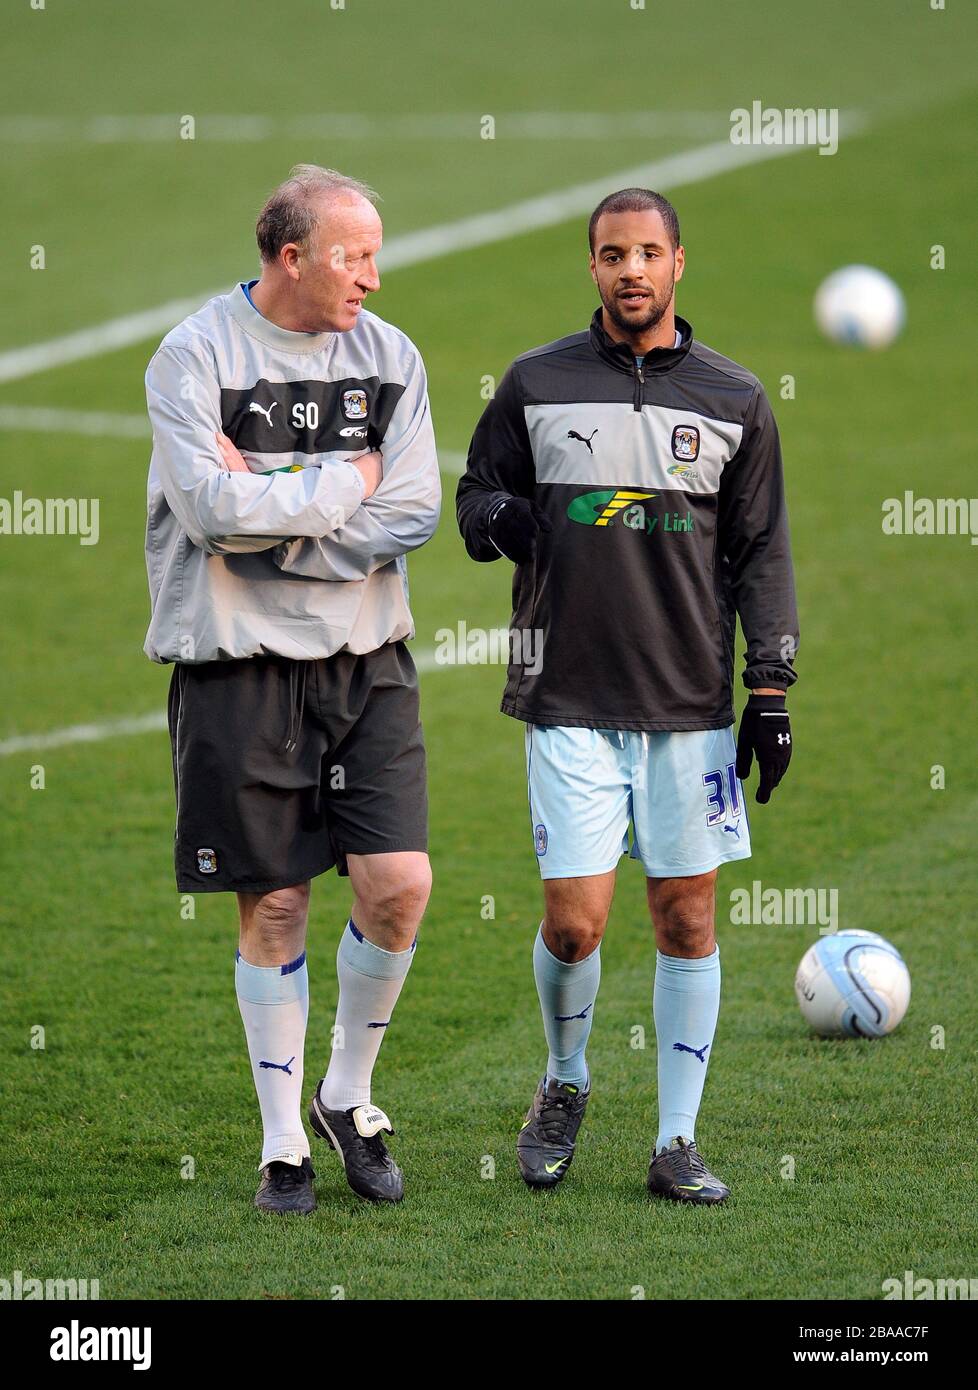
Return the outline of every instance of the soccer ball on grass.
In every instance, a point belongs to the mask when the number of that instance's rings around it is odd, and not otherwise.
[[[897,950],[880,935],[867,931],[850,929],[823,936],[805,953],[796,973],[795,990],[802,1013],[815,1032],[824,1037],[855,1037],[878,1038],[891,1033],[904,1017],[909,1003],[911,986],[908,968]]]
[[[819,287],[815,297],[814,308],[816,323],[824,335],[834,342],[870,349],[885,348],[894,342],[903,327],[906,315],[904,296],[895,282],[878,269],[863,265],[851,265],[836,271],[827,277]]]

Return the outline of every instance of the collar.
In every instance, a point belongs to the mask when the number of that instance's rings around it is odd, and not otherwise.
[[[297,332],[282,328],[263,316],[252,302],[245,283],[240,283],[227,297],[229,311],[238,324],[251,336],[269,347],[296,354],[310,355],[323,350],[332,342],[337,334],[327,331],[320,333]]]
[[[598,356],[609,365],[630,375],[635,374],[635,355],[629,344],[611,339],[604,329],[602,322],[602,310],[599,306],[593,315],[589,329],[590,344]],[[684,359],[689,351],[693,340],[693,330],[688,322],[676,314],[675,324],[682,337],[679,346],[674,348],[654,348],[645,354],[642,371],[645,375],[670,371]]]

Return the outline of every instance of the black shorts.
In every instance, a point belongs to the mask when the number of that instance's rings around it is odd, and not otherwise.
[[[305,881],[335,866],[346,875],[346,855],[427,850],[427,804],[425,758],[416,670],[406,644],[396,641],[368,654],[341,653],[311,661],[264,657],[174,667],[169,692],[168,715],[176,793],[175,867],[178,890],[266,892]]]

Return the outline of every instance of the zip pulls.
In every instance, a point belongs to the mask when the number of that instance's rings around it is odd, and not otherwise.
[[[641,411],[644,402],[643,398],[644,394],[643,388],[645,379],[643,366],[639,364],[636,359],[635,364],[635,382],[633,398],[633,407],[634,411]]]

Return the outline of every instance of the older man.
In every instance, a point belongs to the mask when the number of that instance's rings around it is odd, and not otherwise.
[[[146,552],[153,610],[145,650],[154,661],[174,664],[168,708],[177,804],[175,865],[181,892],[235,891],[240,925],[235,981],[265,1133],[256,1205],[262,1210],[311,1212],[315,1206],[309,1144],[300,1115],[308,992],[305,945],[311,879],[334,866],[350,878],[354,902],[338,950],[339,999],[330,1064],[310,1104],[310,1126],[338,1152],[351,1188],[370,1201],[398,1201],[404,1181],[383,1140],[391,1121],[370,1100],[371,1071],[410,963],[430,888],[424,748],[415,669],[404,640],[413,635],[404,556],[427,541],[438,522],[440,487],[423,362],[406,335],[362,307],[380,283],[376,263],[383,232],[371,189],[332,170],[300,164],[267,201],[256,223],[262,275],[214,299],[167,334],[149,365],[145,382],[154,440],[149,482]]]

